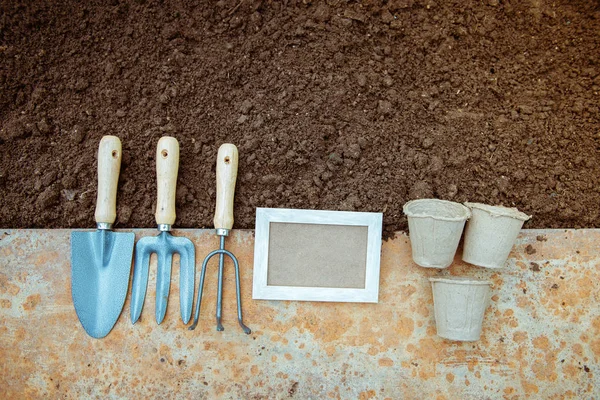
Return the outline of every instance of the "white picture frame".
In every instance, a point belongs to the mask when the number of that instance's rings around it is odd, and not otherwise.
[[[357,302],[378,303],[380,268],[382,224],[383,213],[335,211],[267,208],[257,208],[256,213],[254,263],[252,298],[258,300],[282,300],[336,302]],[[269,248],[270,238],[271,223],[289,223],[327,225],[362,226],[367,227],[367,247],[366,251],[364,288],[330,287],[309,287],[268,285]]]

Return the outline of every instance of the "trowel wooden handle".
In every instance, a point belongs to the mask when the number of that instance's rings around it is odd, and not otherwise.
[[[122,155],[122,148],[120,139],[115,136],[103,136],[100,142],[98,152],[98,180],[97,197],[95,215],[95,219],[97,223],[106,223],[113,224],[116,218],[116,195]]]
[[[216,181],[217,185],[216,200],[216,207],[214,219],[214,227],[217,229],[231,229],[234,223],[233,212],[233,205],[238,166],[238,150],[236,146],[232,144],[224,144],[219,147],[216,168]]]
[[[156,223],[159,224],[173,225],[176,218],[175,205],[177,180],[179,161],[179,143],[174,137],[162,137],[158,143],[156,157],[157,183],[157,206],[155,215]]]

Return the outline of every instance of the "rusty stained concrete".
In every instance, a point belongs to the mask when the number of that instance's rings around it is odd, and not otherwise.
[[[409,239],[400,232],[394,240],[383,242],[379,304],[318,303],[251,300],[253,231],[234,231],[226,246],[239,257],[241,266],[244,319],[254,332],[244,336],[236,322],[233,271],[226,263],[224,310],[225,332],[215,331],[216,261],[209,266],[200,324],[196,331],[188,331],[178,317],[178,268],[173,269],[171,296],[165,322],[158,327],[154,319],[154,264],[141,322],[133,326],[129,319],[129,296],[117,325],[104,340],[88,338],[75,315],[70,292],[70,230],[0,230],[0,348],[2,363],[0,378],[3,398],[139,398],[296,398],[300,399],[503,398],[600,398],[600,290],[599,230],[523,230],[504,271],[492,271],[466,265],[459,260],[445,272],[420,268],[411,262]],[[452,342],[436,337],[430,284],[427,277],[446,274],[476,276],[493,280],[493,299],[485,317],[482,338],[479,342]],[[190,237],[197,245],[197,265],[219,242],[209,230],[179,230],[174,233]],[[137,237],[156,233],[152,230],[136,230]]]

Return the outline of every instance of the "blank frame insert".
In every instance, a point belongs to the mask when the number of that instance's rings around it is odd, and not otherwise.
[[[360,302],[378,302],[382,213],[370,213],[332,211],[257,208],[253,287],[253,299],[323,301]]]
[[[267,284],[273,286],[326,287],[365,288],[365,272],[367,245],[367,226],[350,226],[271,222],[270,227]]]

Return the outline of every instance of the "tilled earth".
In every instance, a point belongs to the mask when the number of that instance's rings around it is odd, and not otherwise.
[[[185,1],[4,1],[0,2],[0,200],[0,226],[15,228],[93,227],[96,184],[96,151],[101,135],[114,134],[122,139],[124,152],[118,196],[118,227],[154,227],[155,181],[154,155],[158,139],[165,134],[178,138],[181,148],[177,209],[179,227],[211,228],[215,198],[215,157],[220,144],[231,141],[241,150],[235,208],[236,228],[253,228],[256,207],[283,207],[384,212],[385,236],[407,227],[401,206],[410,199],[428,197],[514,206],[534,217],[525,228],[600,227],[600,112],[600,4],[596,1],[493,0],[469,1],[400,0],[388,1],[263,1],[257,0]]]

